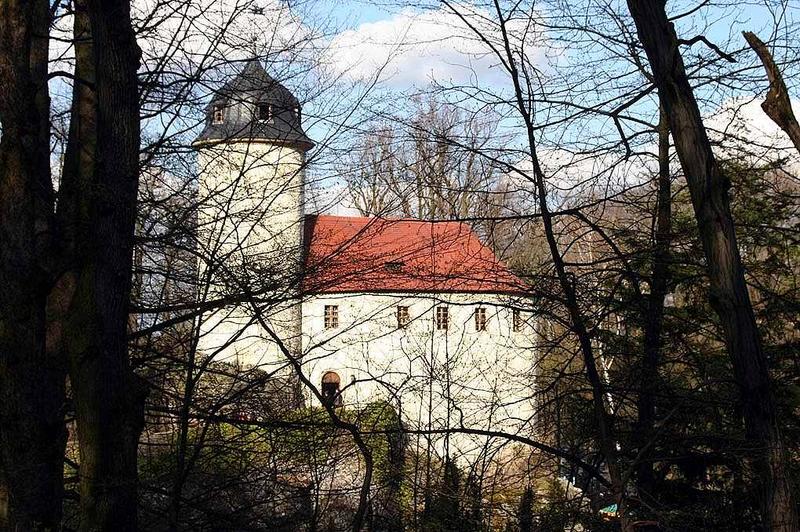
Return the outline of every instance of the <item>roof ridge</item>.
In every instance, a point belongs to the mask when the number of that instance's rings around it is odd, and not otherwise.
[[[312,217],[330,219],[366,221],[406,222],[428,224],[450,224],[469,225],[468,221],[460,220],[450,220],[446,219],[438,220],[431,220],[409,217],[394,217],[372,216],[359,216],[345,215],[323,214],[305,214],[306,218]]]

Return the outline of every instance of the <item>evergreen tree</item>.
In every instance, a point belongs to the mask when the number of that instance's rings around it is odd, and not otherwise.
[[[463,514],[464,525],[463,530],[468,531],[478,531],[482,530],[483,520],[482,493],[480,479],[470,473],[465,486],[465,492]]]
[[[534,530],[533,525],[533,506],[534,496],[532,486],[527,486],[522,494],[517,512],[517,519],[520,532],[531,532]]]
[[[444,464],[442,480],[438,490],[426,497],[424,525],[425,530],[444,532],[451,532],[462,531],[464,523],[460,513],[461,508],[460,493],[460,472],[455,461],[447,457]]]

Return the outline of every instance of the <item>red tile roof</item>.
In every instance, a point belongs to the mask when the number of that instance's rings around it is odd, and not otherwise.
[[[314,215],[305,217],[305,271],[304,290],[313,293],[368,292],[456,292],[519,293],[526,290],[526,284],[511,272],[498,260],[490,249],[482,244],[467,224],[460,222],[433,222],[417,220],[372,218]]]

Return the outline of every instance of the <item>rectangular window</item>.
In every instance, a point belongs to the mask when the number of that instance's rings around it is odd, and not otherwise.
[[[324,305],[324,325],[326,329],[331,329],[338,328],[339,322],[339,318],[338,305]]]
[[[266,121],[271,120],[272,116],[272,105],[265,103],[258,103],[258,120],[262,121]]]
[[[476,308],[474,314],[475,326],[475,330],[479,332],[482,331],[486,331],[487,324],[486,313],[486,308]]]
[[[517,332],[521,331],[523,323],[520,309],[512,309],[512,327],[514,332]]]
[[[437,330],[448,330],[449,322],[449,318],[448,309],[445,305],[436,307],[435,322]]]
[[[403,268],[404,262],[402,261],[389,261],[383,264],[387,271],[394,272],[401,272]]]
[[[405,328],[409,324],[410,320],[409,307],[407,306],[397,306],[397,328]]]
[[[212,120],[213,124],[219,124],[223,123],[224,119],[223,107],[219,105],[214,106],[213,112],[213,116]]]

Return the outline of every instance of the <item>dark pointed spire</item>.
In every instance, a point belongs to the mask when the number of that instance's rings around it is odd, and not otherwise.
[[[205,128],[195,142],[201,144],[209,142],[250,140],[271,142],[293,146],[305,151],[309,150],[315,145],[306,135],[302,128],[302,116],[300,103],[290,91],[268,74],[258,59],[251,59],[245,65],[242,71],[219,90],[208,107]]]

